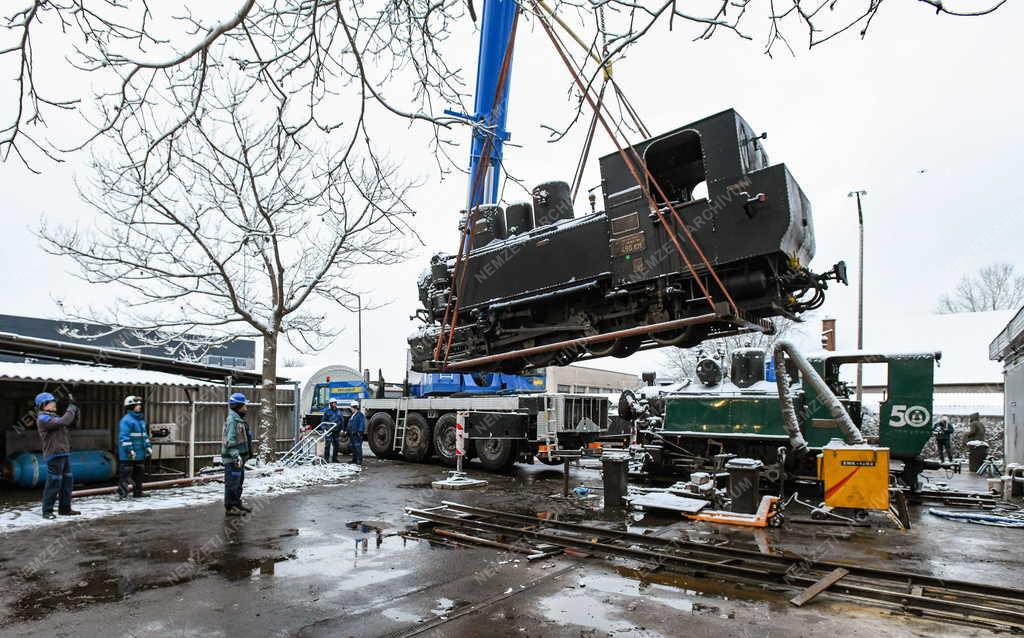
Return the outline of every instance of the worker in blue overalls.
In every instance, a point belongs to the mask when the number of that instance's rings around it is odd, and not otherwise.
[[[320,426],[320,430],[326,432],[325,438],[324,457],[324,461],[330,463],[335,463],[339,462],[338,457],[341,431],[344,426],[345,416],[342,411],[338,409],[337,400],[332,398],[329,403],[329,407],[323,412]]]
[[[363,438],[366,431],[366,422],[364,414],[360,411],[358,402],[351,402],[348,407],[350,415],[348,419],[347,427],[350,437],[350,445],[353,457],[351,462],[361,466],[363,462],[362,453]]]
[[[225,473],[225,511],[228,516],[240,516],[253,511],[242,504],[241,497],[244,480],[245,461],[251,456],[252,438],[251,432],[245,420],[248,402],[243,393],[233,393],[228,400],[229,413],[225,423],[222,444],[222,461]]]
[[[130,492],[134,498],[149,496],[143,493],[144,471],[145,460],[151,458],[152,454],[148,428],[143,411],[143,402],[142,397],[131,395],[124,399],[124,405],[126,412],[119,422],[119,444],[118,448],[120,479],[117,493],[123,500]]]
[[[53,511],[54,503],[59,500],[58,513],[62,515],[77,515],[81,513],[71,508],[71,501],[73,478],[70,461],[70,438],[68,427],[75,423],[79,413],[78,408],[74,403],[70,403],[62,416],[58,416],[56,397],[48,392],[42,392],[35,397],[36,417],[36,425],[41,438],[42,455],[46,464],[46,479],[43,493],[42,516],[47,519],[53,519],[57,516]]]

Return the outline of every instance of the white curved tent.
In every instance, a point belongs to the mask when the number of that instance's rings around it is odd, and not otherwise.
[[[314,366],[307,366],[283,368],[278,371],[279,375],[300,382],[300,408],[303,414],[309,410],[312,400],[314,386],[319,383],[326,383],[328,378],[338,381],[358,381],[363,379],[356,369],[340,364],[333,364],[320,367]]]

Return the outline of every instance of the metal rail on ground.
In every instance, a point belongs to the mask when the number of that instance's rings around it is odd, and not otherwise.
[[[838,581],[830,584],[823,594],[842,597],[911,614],[967,623],[988,628],[1024,631],[1024,590],[946,579],[919,573],[873,568],[788,555],[768,555],[752,550],[726,546],[715,546],[682,539],[669,539],[583,524],[541,519],[444,501],[442,507],[425,510],[406,508],[410,515],[446,528],[499,534],[506,538],[517,536],[558,546],[583,550],[596,555],[626,557],[703,576],[764,585],[781,590],[804,590],[813,587],[838,568],[849,572]]]

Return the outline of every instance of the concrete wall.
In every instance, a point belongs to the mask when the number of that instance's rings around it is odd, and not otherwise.
[[[639,376],[619,372],[575,366],[557,367],[551,366],[546,369],[546,388],[548,392],[578,392],[598,394],[609,394],[618,392],[625,389],[635,389],[642,384]]]

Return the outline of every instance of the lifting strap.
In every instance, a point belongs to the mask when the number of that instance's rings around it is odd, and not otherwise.
[[[534,13],[566,67],[573,80],[594,112],[598,120],[615,145],[626,166],[644,194],[652,211],[656,215],[710,306],[715,311],[714,301],[709,291],[683,247],[673,228],[669,224],[651,190],[653,186],[657,195],[661,198],[676,224],[682,228],[687,240],[693,247],[701,261],[731,307],[737,318],[740,314],[738,307],[701,248],[658,182],[650,172],[645,163],[637,154],[632,145],[622,144],[602,112],[602,105],[597,103],[578,72],[546,17],[539,10],[539,0],[530,0],[534,8]],[[639,167],[643,173],[643,179]]]

